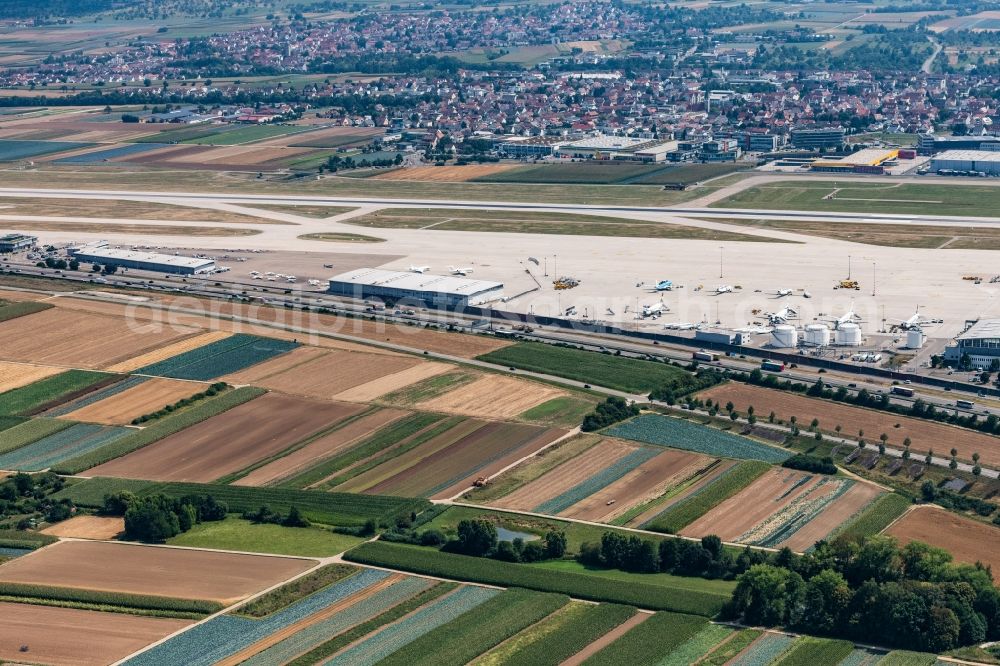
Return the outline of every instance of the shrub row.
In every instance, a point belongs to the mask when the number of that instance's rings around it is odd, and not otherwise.
[[[648,585],[571,572],[563,572],[489,559],[444,553],[423,547],[391,543],[369,542],[345,554],[345,560],[397,569],[423,574],[496,585],[521,587],[540,591],[561,593],[580,599],[621,603],[654,610],[669,610],[706,616],[715,616],[728,599],[729,595],[683,589],[671,589],[663,585]]]
[[[206,398],[213,397],[229,387],[225,382],[216,382],[210,386],[207,390],[182,399],[155,412],[149,414],[145,414],[132,420],[132,425],[137,425],[165,417],[178,410],[191,405]]]
[[[189,614],[207,615],[217,612],[223,608],[222,604],[212,601],[106,591],[81,589],[21,583],[0,582],[0,595],[14,598],[35,599],[57,601],[75,602],[133,609],[162,611]]]

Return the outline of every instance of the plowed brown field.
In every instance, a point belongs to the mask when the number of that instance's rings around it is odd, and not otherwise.
[[[195,329],[156,327],[131,328],[120,318],[75,311],[57,307],[6,322],[0,328],[0,359],[6,360],[45,363],[95,369],[114,364],[160,347],[192,333]]]
[[[0,602],[0,659],[7,663],[36,663],[57,666],[102,666],[116,662],[134,652],[191,624],[189,620],[136,616],[124,614]],[[22,653],[21,646],[28,646]]]
[[[210,482],[243,469],[262,459],[278,454],[297,442],[322,429],[362,411],[365,407],[353,404],[320,402],[272,393],[268,393],[123,457],[93,468],[87,475],[92,475],[170,481]]]
[[[319,399],[329,399],[349,389],[419,365],[424,362],[416,357],[391,356],[334,350],[320,350],[315,348],[305,347],[288,354],[291,358],[280,361],[270,361],[227,378],[230,383],[249,383],[277,391]]]
[[[515,417],[536,406],[554,398],[566,395],[562,390],[538,383],[501,375],[490,374],[429,400],[416,404],[418,409],[484,418],[506,419]]]
[[[782,468],[774,468],[763,475],[746,488],[718,505],[682,530],[681,535],[699,537],[711,534],[717,535],[725,541],[734,541],[741,535],[790,503],[797,497],[809,491],[820,477],[816,477],[804,484],[796,485],[808,474]]]
[[[64,369],[52,367],[0,361],[0,393],[21,387],[47,377],[60,373]]]
[[[383,173],[372,177],[379,180],[412,181],[441,182],[465,182],[472,179],[506,171],[516,167],[519,165],[457,165],[443,167],[427,166],[403,168]]]
[[[898,538],[903,545],[912,541],[920,541],[949,551],[957,562],[971,563],[981,562],[992,567],[994,580],[1000,580],[1000,528],[962,517],[934,506],[920,506],[912,509],[888,529],[887,533]]]
[[[320,438],[293,452],[255,470],[246,476],[236,481],[232,485],[257,486],[268,485],[309,468],[321,461],[349,448],[360,439],[410,413],[394,409],[382,409],[356,420]]]
[[[67,414],[63,418],[79,421],[111,425],[127,425],[137,418],[157,411],[202,391],[206,388],[204,384],[164,378],[152,378],[136,386]]]
[[[72,538],[102,540],[113,539],[124,530],[124,519],[120,517],[108,517],[88,515],[79,515],[55,524],[42,530],[42,533],[63,538]]]
[[[1000,467],[1000,439],[985,434],[927,420],[918,419],[787,393],[780,391],[730,382],[713,388],[699,394],[700,399],[710,398],[724,404],[731,401],[741,413],[751,404],[758,415],[774,411],[779,419],[786,420],[795,415],[800,422],[808,423],[814,418],[819,419],[821,429],[833,431],[836,425],[842,425],[845,433],[854,434],[863,429],[867,438],[874,440],[884,433],[889,436],[888,445],[901,448],[905,438],[910,437],[912,451],[923,453],[932,448],[939,454],[945,453],[952,448],[956,448],[960,459],[971,460],[972,454],[978,452],[984,465]]]
[[[565,462],[502,498],[489,502],[493,506],[528,511],[568,490],[639,448],[616,439],[604,439],[577,456]]]
[[[594,494],[563,511],[558,515],[597,522],[607,522],[624,513],[634,506],[650,501],[663,494],[666,490],[690,477],[710,463],[712,459],[698,454],[673,450],[666,451],[649,460],[619,479]]]
[[[94,541],[62,541],[0,565],[0,581],[193,599],[214,600],[228,605],[307,570],[316,563],[310,560],[279,557],[272,557]]]

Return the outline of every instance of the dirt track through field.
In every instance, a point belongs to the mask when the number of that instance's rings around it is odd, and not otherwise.
[[[614,439],[604,439],[579,455],[565,462],[502,498],[490,502],[490,506],[528,511],[574,487],[639,448]]]
[[[624,513],[633,506],[645,503],[661,495],[669,488],[691,476],[711,462],[709,458],[698,454],[665,449],[663,452],[599,491],[561,512],[561,516],[598,522],[607,522]]]
[[[62,418],[71,420],[109,425],[127,425],[139,417],[156,412],[183,399],[205,390],[207,386],[199,383],[163,378],[152,378],[134,387],[64,415]]]
[[[1000,531],[996,527],[954,514],[935,506],[919,506],[913,508],[887,530],[887,534],[898,538],[903,545],[912,541],[920,541],[948,551],[954,556],[955,561],[972,564],[979,561],[992,567],[994,580],[1000,580]]]
[[[415,405],[419,409],[491,419],[507,419],[515,417],[534,407],[554,398],[566,395],[565,391],[538,383],[501,375],[489,374],[456,389]]]
[[[740,536],[811,489],[820,477],[814,477],[806,481],[802,481],[810,476],[806,473],[782,468],[773,468],[756,480],[749,486],[721,503],[680,531],[683,536],[701,537],[710,534],[716,534],[725,541],[734,541]]]
[[[44,378],[63,372],[63,368],[0,361],[0,393],[24,386]]]
[[[238,554],[93,541],[63,541],[5,563],[0,568],[0,581],[193,599],[212,600],[228,605],[307,570],[315,563],[311,560]]]
[[[411,413],[402,410],[382,409],[371,414],[353,421],[345,426],[319,438],[299,449],[251,472],[246,476],[234,482],[233,485],[250,486],[260,486],[269,485],[298,473],[349,448],[359,440]]]
[[[320,402],[273,393],[269,393],[125,456],[89,470],[88,475],[174,481],[210,482],[243,469],[262,459],[278,454],[297,442],[322,429],[362,411],[365,407],[353,404]]]
[[[869,441],[877,440],[883,432],[889,436],[888,445],[900,448],[905,438],[910,438],[912,452],[924,453],[933,448],[941,455],[953,447],[957,449],[959,458],[971,461],[972,454],[978,452],[984,465],[1000,466],[1000,446],[996,437],[940,423],[827,401],[765,388],[730,382],[700,393],[697,397],[712,399],[723,404],[731,401],[738,412],[745,412],[748,405],[752,405],[759,416],[774,411],[778,418],[786,421],[792,416],[796,416],[800,423],[809,423],[814,417],[820,420],[820,428],[832,432],[837,424],[842,425],[846,434],[853,435],[862,429]]]
[[[132,653],[191,624],[189,620],[136,616],[124,614],[0,602],[0,659],[7,663],[41,663],[56,666],[101,666],[118,661]],[[27,646],[27,651],[21,652],[21,646]]]
[[[596,653],[617,640],[643,622],[652,616],[646,613],[637,613],[617,627],[613,629],[588,645],[581,651],[561,663],[560,666],[578,666],[583,663],[589,658]]]

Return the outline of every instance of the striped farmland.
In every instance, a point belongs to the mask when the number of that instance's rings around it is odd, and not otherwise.
[[[732,666],[766,666],[774,662],[790,648],[795,638],[782,634],[765,633],[752,643],[748,648],[729,663]]]
[[[139,369],[137,373],[142,374],[205,381],[236,372],[297,348],[299,343],[273,339],[249,334],[236,334],[232,336],[177,355],[165,360]]]
[[[63,416],[77,410],[118,394],[148,381],[149,377],[132,376],[122,381],[85,395],[78,399],[64,403],[45,412],[43,416],[52,417]]]
[[[557,496],[535,507],[533,511],[538,513],[555,514],[565,510],[621,478],[641,465],[662,452],[649,448],[639,448],[598,473]]]
[[[100,448],[128,434],[130,430],[126,428],[101,426],[90,424],[76,424],[66,429],[4,454],[0,455],[0,469],[27,471],[35,471],[49,468],[61,461],[81,455]]]
[[[167,147],[170,144],[156,143],[138,143],[117,146],[112,148],[104,149],[54,160],[53,164],[94,164],[148,151]]]

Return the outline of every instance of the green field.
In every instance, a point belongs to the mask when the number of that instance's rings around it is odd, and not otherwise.
[[[932,666],[938,662],[937,657],[932,654],[899,650],[891,652],[878,662],[878,666]]]
[[[9,452],[70,427],[74,425],[74,421],[44,418],[36,418],[21,423],[5,430],[0,441],[0,453]]]
[[[510,183],[583,184],[608,185],[644,184],[660,185],[670,183],[692,184],[706,179],[731,173],[745,167],[732,163],[673,165],[591,161],[581,162],[535,164],[499,172],[473,179],[473,182]]]
[[[95,477],[72,485],[53,495],[56,499],[69,498],[80,506],[98,507],[102,504],[104,495],[127,490],[139,496],[163,495],[173,498],[180,498],[186,495],[210,495],[220,502],[225,502],[232,513],[257,510],[264,504],[275,512],[286,513],[295,505],[307,519],[319,524],[341,526],[360,526],[370,519],[385,522],[394,521],[397,516],[407,516],[412,512],[422,512],[428,505],[427,500],[369,495],[357,495],[276,488],[264,488],[176,482],[133,481],[99,477]]]
[[[12,303],[8,302],[0,301],[0,322],[6,321],[38,312],[52,308],[52,304],[31,301],[17,302]]]
[[[533,342],[523,342],[479,356],[478,360],[562,377],[631,393],[646,393],[657,388],[671,388],[680,394],[689,384],[693,375],[686,371],[660,362],[642,360]]]
[[[264,125],[250,125],[199,138],[186,140],[185,143],[197,143],[206,145],[221,146],[242,145],[280,136],[308,131],[308,129],[299,126],[266,124]]]
[[[30,415],[57,401],[69,399],[103,381],[111,379],[115,376],[105,373],[77,370],[70,370],[59,374],[43,379],[23,387],[0,394],[0,416]]]
[[[886,493],[877,499],[851,520],[843,524],[842,528],[831,534],[828,539],[837,537],[853,540],[857,540],[880,533],[898,518],[904,514],[911,505],[911,501],[899,493]]]
[[[222,604],[212,601],[192,599],[186,599],[149,595],[19,583],[3,582],[0,586],[0,600],[34,604],[110,611],[132,614],[197,619],[222,609]]]
[[[834,640],[805,637],[795,643],[789,651],[774,666],[836,666],[851,654],[854,648],[853,642],[842,640]]]
[[[744,629],[714,650],[705,658],[698,663],[704,666],[722,666],[738,655],[759,637],[762,635],[762,631],[755,629]]]
[[[385,242],[385,239],[361,234],[337,232],[317,232],[298,236],[299,239],[326,242],[372,243]]]
[[[293,528],[272,524],[254,524],[233,515],[223,521],[203,522],[169,540],[169,545],[310,557],[330,557],[341,553],[361,543],[363,539],[334,533],[327,529],[318,527],[302,528]]]
[[[535,567],[554,571],[590,575],[626,583],[634,583],[659,586],[670,589],[687,590],[698,592],[705,591],[728,596],[732,593],[736,586],[735,581],[680,576],[664,573],[652,573],[648,574],[632,573],[615,569],[590,568],[574,560],[559,559],[540,562],[530,565]]]
[[[1000,187],[932,183],[920,184],[846,183],[839,185],[834,181],[797,181],[793,180],[749,188],[710,205],[721,208],[741,208],[822,212],[892,213],[896,214],[993,217],[1000,206]]]
[[[429,548],[404,544],[377,541],[364,544],[344,555],[346,560],[428,575],[480,583],[525,588],[539,591],[563,593],[578,599],[619,603],[655,610],[669,610],[711,617],[718,613],[730,596],[712,591],[699,591],[611,579],[603,576],[559,571],[528,565],[503,562],[497,560],[445,553]]]
[[[262,618],[286,607],[307,596],[360,571],[357,567],[343,564],[329,564],[313,571],[260,596],[239,608],[234,614],[254,618]]]
[[[635,666],[639,664],[654,664],[668,657],[670,653],[697,634],[708,625],[704,618],[672,613],[657,613],[587,659],[584,663],[588,666]]]
[[[512,589],[503,592],[451,621],[428,632],[393,653],[379,663],[385,666],[463,666],[500,643],[556,611],[569,602],[568,597],[558,594],[549,594]]]
[[[585,399],[573,396],[566,396],[552,399],[528,410],[520,415],[519,419],[530,421],[552,426],[575,427],[581,423],[585,415],[592,411],[597,403],[597,399]]]

